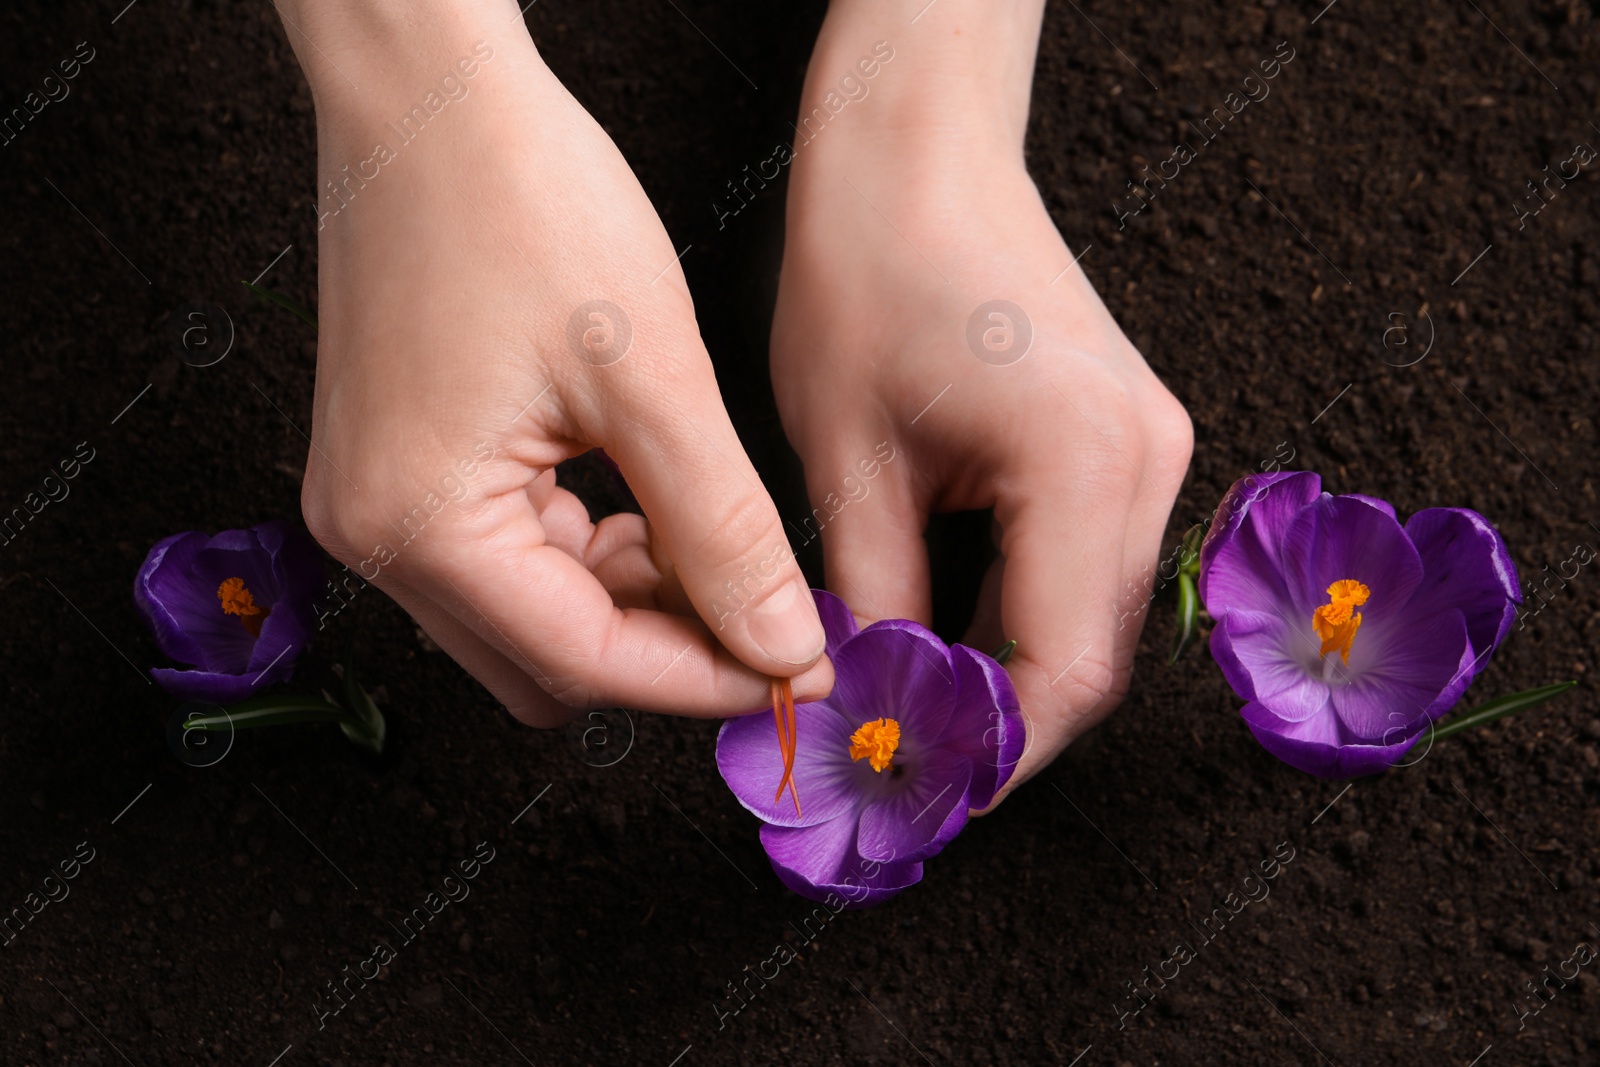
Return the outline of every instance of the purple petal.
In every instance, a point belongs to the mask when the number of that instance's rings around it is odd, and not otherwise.
[[[321,550],[304,529],[286,521],[276,520],[257,525],[251,529],[257,540],[272,560],[278,603],[289,602],[304,608],[308,618],[315,603],[326,592],[327,578]]]
[[[277,665],[265,675],[258,678],[258,673],[241,674],[223,673],[200,670],[176,670],[168,668],[155,668],[150,671],[151,677],[169,693],[181,700],[226,705],[246,699],[261,690],[285,680],[292,672],[292,663]]]
[[[1398,762],[1421,734],[1392,739],[1395,743],[1387,745],[1350,744],[1341,740],[1334,716],[1317,716],[1300,723],[1286,723],[1260,704],[1251,702],[1241,709],[1241,714],[1258,742],[1271,754],[1296,769],[1322,777],[1342,779],[1378,773]]]
[[[1283,607],[1291,620],[1304,619],[1307,627],[1315,610],[1328,602],[1327,588],[1336,580],[1353,579],[1369,587],[1370,599],[1359,609],[1364,617],[1363,628],[1400,614],[1423,579],[1423,565],[1415,547],[1395,519],[1377,508],[1351,498],[1323,496],[1306,507],[1288,527],[1283,548],[1284,571],[1291,603]]]
[[[290,668],[310,643],[311,631],[305,610],[287,602],[280,602],[263,624],[244,673],[252,676],[269,670],[276,676],[285,668]]]
[[[194,556],[205,545],[206,535],[192,531],[169,536],[153,546],[137,573],[134,585],[134,601],[151,628],[158,647],[165,656],[182,663],[198,663],[205,657],[201,647],[167,606],[167,600],[186,604],[194,595],[182,577],[191,572]]]
[[[1389,518],[1398,520],[1396,511],[1392,504],[1382,499],[1355,493],[1341,494],[1344,499],[1356,500],[1387,514]]]
[[[796,751],[793,776],[803,815],[797,816],[787,789],[781,798],[773,800],[783,771],[775,721],[769,710],[726,720],[719,731],[716,754],[718,769],[742,805],[764,821],[788,827],[808,827],[848,816],[850,823],[874,772],[866,761],[856,763],[849,758],[849,738],[856,728],[824,701],[796,705]]]
[[[1010,778],[1026,747],[1026,724],[1014,686],[1007,671],[992,658],[962,645],[953,645],[950,651],[956,682],[955,706],[937,745],[943,749],[966,756],[973,766],[968,805],[979,810],[987,807],[997,792]]]
[[[856,851],[856,820],[842,817],[816,826],[797,828],[763,825],[759,835],[776,874],[787,887],[807,899],[824,900],[831,894],[846,902],[847,907],[866,907],[880,902],[921,880],[923,869],[921,862],[882,863],[863,859]]]
[[[1211,638],[1212,654],[1232,688],[1245,700],[1260,702],[1286,721],[1300,722],[1327,708],[1329,687],[1306,668],[1308,659],[1315,660],[1320,643],[1310,634],[1310,648],[1306,648],[1307,633],[1294,631],[1279,615],[1236,610],[1228,613],[1214,629]]]
[[[855,618],[842,599],[825,590],[813,589],[812,593],[826,635],[825,653],[831,661],[844,643],[855,636],[859,631]]]
[[[955,678],[948,649],[935,635],[917,623],[906,620],[886,620],[872,624],[842,645],[833,660],[836,681],[829,702],[857,726],[879,718],[894,718],[900,725],[903,745],[909,740],[929,746],[941,735],[955,705]]]
[[[1317,498],[1321,479],[1312,472],[1286,472],[1248,477],[1233,485],[1218,511],[1219,518],[1202,545],[1198,592],[1209,613],[1218,620],[1229,611],[1242,609],[1263,612],[1280,611],[1289,598],[1283,576],[1282,548],[1287,530],[1296,517]]]
[[[241,578],[257,603],[268,608],[275,607],[280,597],[279,583],[271,554],[259,543],[253,530],[227,530],[214,535],[195,559],[196,572],[205,578],[211,589],[214,602],[216,588],[229,578]]]
[[[965,756],[934,750],[902,768],[910,783],[868,804],[861,814],[857,850],[863,858],[885,862],[921,861],[938,853],[964,826],[969,805],[968,789],[974,768]]]
[[[164,540],[153,549],[140,573],[140,582],[136,587],[141,606],[148,605],[146,612],[163,652],[177,660],[215,672],[240,674],[248,665],[256,642],[238,617],[223,613],[216,592],[221,579],[213,579],[203,564],[208,548],[203,534],[190,534]]]
[[[1516,614],[1515,606],[1523,601],[1517,569],[1500,534],[1479,514],[1468,509],[1436,508],[1416,512],[1404,527],[1416,546],[1425,570],[1423,582],[1413,597],[1411,608],[1418,618],[1453,609],[1462,611],[1474,652],[1474,677],[1486,666],[1492,651],[1503,641]]]
[[[1436,718],[1456,702],[1472,678],[1473,651],[1462,612],[1452,609],[1427,618],[1409,618],[1377,627],[1370,633],[1364,623],[1353,645],[1351,661],[1344,669],[1348,684],[1332,683],[1331,702],[1343,727],[1352,738],[1362,742],[1377,742],[1420,721]]]

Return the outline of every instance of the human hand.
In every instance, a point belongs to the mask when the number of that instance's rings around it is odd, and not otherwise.
[[[1009,637],[1020,642],[1008,665],[1028,724],[1028,746],[1001,798],[1106,715],[1126,692],[1143,612],[1124,592],[1154,559],[1193,446],[1189,420],[1112,319],[1056,229],[1023,165],[1022,149],[1038,4],[978,5],[957,0],[928,11],[919,37],[907,38],[903,20],[884,26],[880,6],[836,1],[818,43],[802,101],[803,118],[841,87],[844,72],[868,87],[795,151],[789,191],[786,245],[772,339],[773,381],[787,434],[805,462],[808,490],[822,523],[828,586],[862,619],[905,617],[929,623],[932,599],[923,530],[930,512],[993,508],[1000,558],[988,572],[967,643],[988,652]],[[891,36],[894,55],[867,83],[859,59]],[[875,481],[866,486],[860,461],[876,456]],[[974,314],[995,298],[1016,308]],[[887,463],[876,449],[886,440],[897,456]]]
[[[832,688],[822,628],[775,511],[725,413],[673,245],[632,173],[608,137],[544,66],[512,2],[465,0],[400,14],[383,2],[285,3],[285,25],[314,89],[318,124],[320,334],[312,442],[302,502],[309,528],[328,550],[386,591],[523,722],[550,726],[571,717],[567,706],[611,705],[695,715],[728,715],[768,703],[768,675],[794,676],[801,700]],[[618,462],[649,521],[626,513],[592,523],[582,503],[555,483],[554,465],[598,445]]]

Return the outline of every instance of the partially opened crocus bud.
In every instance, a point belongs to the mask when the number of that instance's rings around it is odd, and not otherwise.
[[[163,654],[194,669],[152,669],[152,678],[179,699],[221,704],[236,702],[292,677],[295,661],[309,644],[314,619],[313,604],[326,583],[319,549],[305,532],[287,522],[273,521],[244,530],[224,531],[213,537],[191,531],[171,536],[154,545],[136,576],[134,596]]]
[[[1395,764],[1433,723],[1452,709],[1508,632],[1522,598],[1515,567],[1498,532],[1476,511],[1436,507],[1415,513],[1403,527],[1390,504],[1367,496],[1324,494],[1315,472],[1283,472],[1246,478],[1229,489],[1201,551],[1199,594],[1216,623],[1210,639],[1213,656],[1245,704],[1242,715],[1262,747],[1299,770],[1342,779],[1376,772]]]

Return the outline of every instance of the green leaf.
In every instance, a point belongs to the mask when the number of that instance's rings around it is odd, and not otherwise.
[[[1177,579],[1177,589],[1178,595],[1176,611],[1177,628],[1168,661],[1169,666],[1175,664],[1198,636],[1198,598],[1194,579],[1187,570],[1180,570]]]
[[[1451,719],[1447,724],[1436,729],[1433,736],[1436,740],[1482,725],[1500,718],[1532,707],[1554,698],[1577,686],[1577,680],[1570,680],[1497,698]]]
[[[1198,579],[1200,564],[1200,552],[1205,536],[1205,527],[1197,525],[1186,532],[1182,542],[1183,551],[1180,556],[1179,573],[1186,574],[1192,579]]]
[[[1009,640],[999,647],[991,654],[991,658],[999,664],[1003,666],[1009,659],[1012,655],[1017,647],[1017,641],[1013,640]]]
[[[350,716],[345,710],[317,696],[293,693],[263,695],[234,704],[221,715],[201,716],[190,719],[183,724],[184,729],[218,732],[249,728],[310,722],[346,721]]]
[[[286,309],[309,324],[314,328],[318,328],[318,322],[314,315],[295,301],[282,293],[259,286],[251,282],[242,282],[250,291],[266,301]]]
[[[350,714],[339,726],[349,740],[376,753],[381,754],[386,736],[386,721],[368,694],[357,682],[352,659],[347,657],[343,673],[344,698]],[[356,721],[350,721],[352,715]]]

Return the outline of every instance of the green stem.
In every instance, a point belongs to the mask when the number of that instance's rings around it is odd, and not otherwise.
[[[308,695],[288,694],[243,701],[219,715],[194,717],[183,724],[185,729],[217,731],[311,722],[342,722],[359,721],[348,711],[319,697]]]
[[[1578,684],[1575,679],[1525,691],[1494,699],[1457,717],[1434,731],[1435,740],[1476,727],[1547,701],[1568,691]]]
[[[1198,599],[1194,580],[1188,571],[1181,569],[1177,576],[1177,594],[1178,598],[1176,610],[1177,628],[1169,656],[1168,665],[1174,665],[1196,638],[1198,630]]]
[[[259,286],[247,281],[242,283],[255,294],[265,300],[284,308],[311,325],[314,329],[318,327],[318,322],[313,314],[292,299],[276,291]]]

